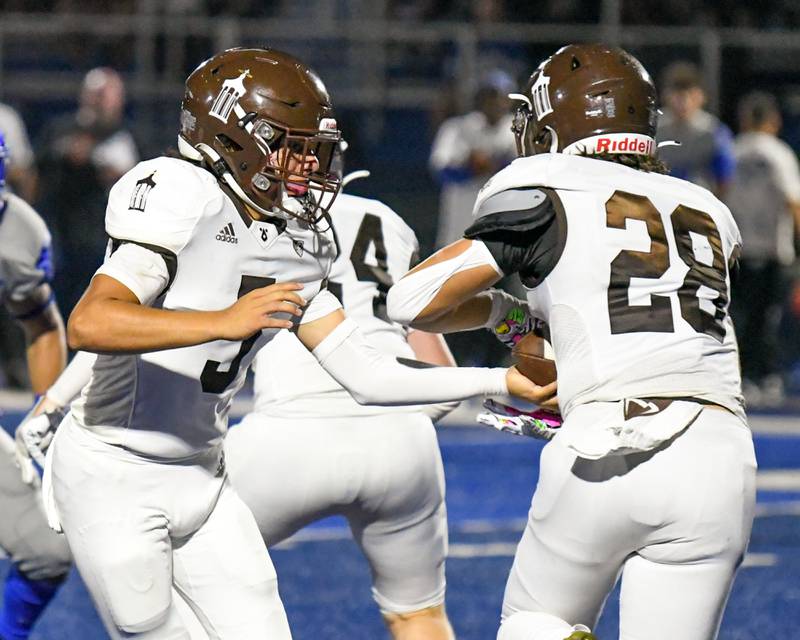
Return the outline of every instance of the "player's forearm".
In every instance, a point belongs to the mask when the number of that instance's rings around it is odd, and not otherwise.
[[[57,324],[51,329],[40,334],[27,345],[27,360],[32,389],[37,394],[42,394],[53,384],[65,367],[66,361],[66,345],[63,325],[59,315]]]
[[[456,366],[455,360],[442,334],[413,330],[408,332],[407,341],[413,350],[416,359],[422,362],[432,364],[438,366]]]
[[[180,311],[157,309],[122,300],[100,299],[79,304],[69,318],[67,332],[68,345],[73,349],[99,353],[137,353],[190,346],[221,338],[222,311]]]
[[[423,369],[407,366],[371,347],[353,322],[345,319],[312,351],[325,370],[347,390],[360,404],[409,405],[444,402],[459,400],[478,395],[507,393],[506,369],[439,367]]]
[[[62,409],[68,406],[79,394],[91,379],[93,367],[98,357],[94,354],[83,351],[78,351],[56,381],[46,391],[44,398],[46,405],[45,410],[50,410],[55,408]]]
[[[492,309],[491,299],[487,296],[478,293],[478,295],[452,308],[436,314],[428,314],[422,313],[412,324],[413,328],[430,333],[450,333],[477,329],[485,327],[490,317]]]

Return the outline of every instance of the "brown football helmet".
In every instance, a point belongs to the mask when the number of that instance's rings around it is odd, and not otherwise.
[[[201,64],[187,79],[182,107],[178,149],[186,159],[203,162],[240,200],[258,213],[271,216],[277,209],[315,224],[325,216],[340,187],[341,179],[329,170],[333,153],[341,138],[327,90],[315,72],[291,55],[272,49],[230,49],[214,56]]]
[[[548,152],[582,154],[621,154],[656,155],[655,135],[657,121],[656,90],[651,77],[638,60],[622,49],[601,44],[566,45],[541,63],[531,76],[523,93],[508,96],[523,103],[516,111],[512,127],[520,157]]]

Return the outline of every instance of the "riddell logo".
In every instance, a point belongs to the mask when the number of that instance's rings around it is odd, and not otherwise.
[[[651,155],[653,150],[654,143],[652,139],[640,137],[631,137],[615,138],[599,136],[596,143],[596,153],[627,153]]]

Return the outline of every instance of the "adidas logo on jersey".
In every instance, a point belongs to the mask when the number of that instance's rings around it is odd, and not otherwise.
[[[238,242],[232,223],[229,223],[221,229],[219,233],[215,236],[216,240],[233,244],[237,244]]]

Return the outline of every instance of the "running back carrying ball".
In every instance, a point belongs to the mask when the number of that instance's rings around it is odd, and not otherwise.
[[[545,340],[533,333],[528,333],[512,349],[515,365],[520,372],[536,384],[543,386],[555,381],[557,376],[555,361],[545,356]]]

